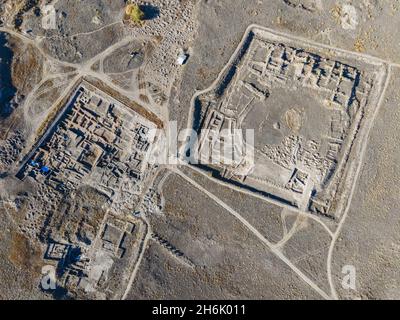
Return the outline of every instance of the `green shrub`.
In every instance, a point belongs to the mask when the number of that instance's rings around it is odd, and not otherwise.
[[[144,21],[145,14],[144,13],[137,4],[130,4],[128,5],[127,5],[125,13],[126,13],[126,15],[130,21],[131,22],[136,25],[143,25]]]

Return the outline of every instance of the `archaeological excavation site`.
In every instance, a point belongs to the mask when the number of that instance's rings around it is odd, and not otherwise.
[[[400,300],[400,143],[400,35],[400,2],[379,0],[171,0],[0,0],[0,300],[94,300],[159,301],[150,314],[182,317],[208,310],[162,306],[161,301],[232,301],[271,300]],[[213,309],[212,315],[227,313],[245,316],[245,306]]]

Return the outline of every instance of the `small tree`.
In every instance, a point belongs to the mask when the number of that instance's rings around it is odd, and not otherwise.
[[[126,15],[130,21],[131,22],[136,25],[143,25],[145,16],[144,12],[140,9],[139,5],[135,4],[128,4],[125,11]]]

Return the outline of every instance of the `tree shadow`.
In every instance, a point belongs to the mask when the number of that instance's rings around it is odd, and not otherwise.
[[[152,5],[141,5],[140,8],[143,11],[144,15],[144,20],[152,20],[158,18],[160,14],[160,9]]]

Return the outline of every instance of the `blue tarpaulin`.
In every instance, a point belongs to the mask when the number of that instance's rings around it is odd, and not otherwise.
[[[48,167],[44,166],[41,168],[41,171],[44,173],[49,173],[50,171],[50,169]]]

